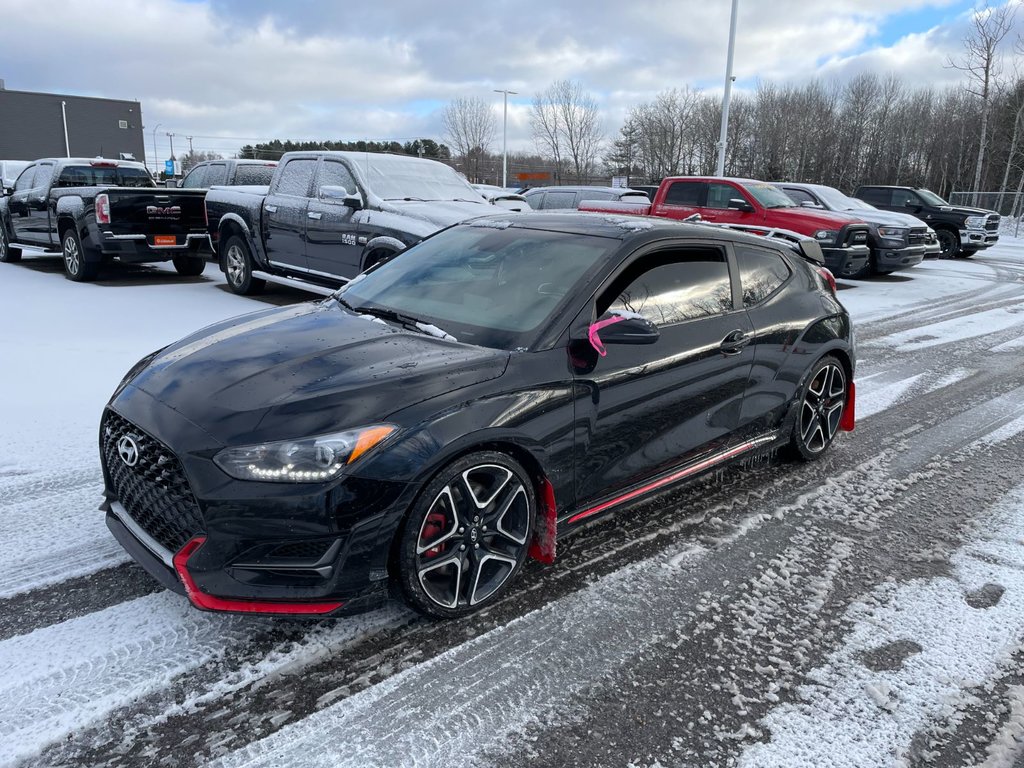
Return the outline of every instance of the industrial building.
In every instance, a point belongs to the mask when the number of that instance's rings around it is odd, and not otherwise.
[[[6,90],[0,79],[0,160],[33,160],[43,157],[89,157],[132,158],[144,162],[145,154],[140,101],[133,101],[33,92]]]

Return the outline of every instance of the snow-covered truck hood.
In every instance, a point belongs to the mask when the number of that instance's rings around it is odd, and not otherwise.
[[[387,206],[392,207],[394,212],[435,225],[440,229],[475,217],[497,213],[493,207],[481,198],[480,202],[468,202],[449,200],[416,201],[410,200],[386,200]]]

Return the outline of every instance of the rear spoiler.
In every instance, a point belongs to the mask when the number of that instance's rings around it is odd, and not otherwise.
[[[786,246],[808,261],[818,266],[824,266],[825,262],[820,244],[813,238],[788,230],[772,227],[751,225],[705,222],[699,220],[698,214],[685,220],[689,222],[735,230],[770,238]]]

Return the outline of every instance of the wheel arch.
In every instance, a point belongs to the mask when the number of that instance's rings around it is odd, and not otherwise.
[[[224,271],[223,254],[221,250],[221,244],[230,237],[237,235],[248,245],[251,254],[255,257],[255,250],[250,228],[242,218],[235,214],[227,214],[221,218],[217,228],[218,235],[216,247],[217,258],[223,272]]]
[[[391,236],[378,236],[368,241],[364,247],[360,259],[360,271],[364,271],[371,265],[370,258],[378,253],[388,253],[393,255],[405,250],[408,246],[403,241]]]

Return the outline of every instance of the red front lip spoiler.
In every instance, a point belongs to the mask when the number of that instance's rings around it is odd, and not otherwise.
[[[186,591],[189,600],[197,607],[204,610],[243,613],[276,614],[283,615],[315,615],[329,613],[341,607],[344,603],[339,601],[331,602],[296,602],[264,601],[220,598],[201,591],[191,576],[187,568],[188,559],[206,542],[206,536],[194,536],[173,556],[173,566]]]

